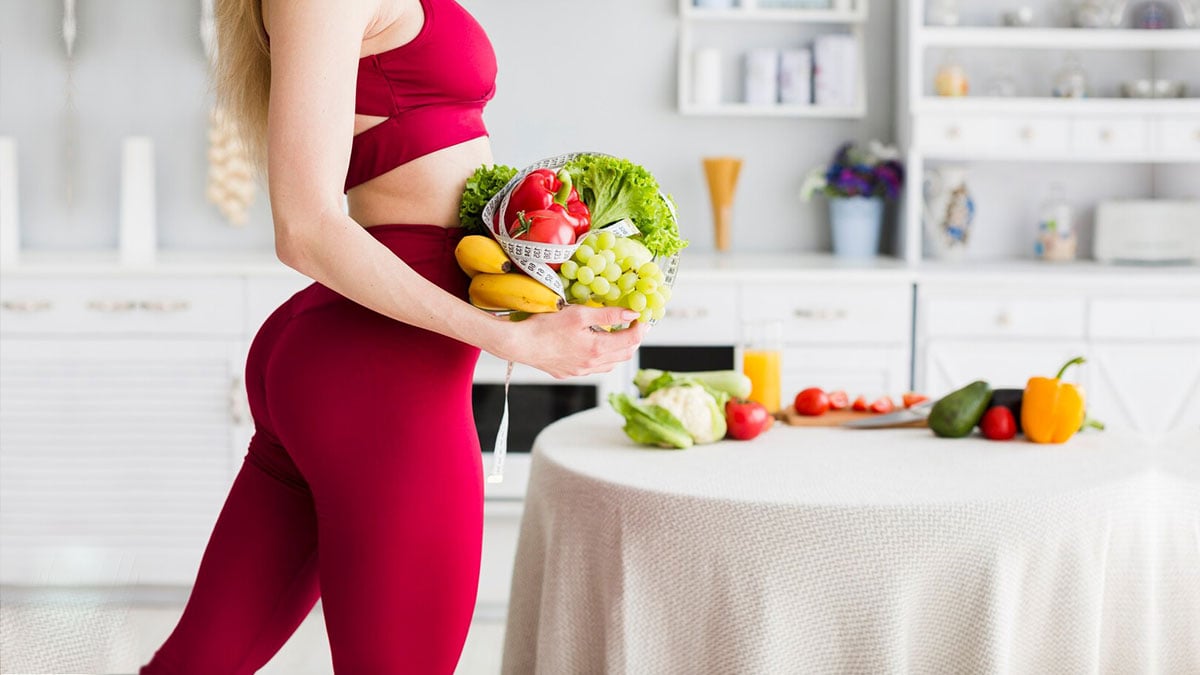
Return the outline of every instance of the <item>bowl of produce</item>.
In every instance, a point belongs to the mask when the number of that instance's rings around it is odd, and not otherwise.
[[[528,313],[556,311],[568,304],[626,307],[640,313],[640,321],[652,324],[663,318],[678,269],[679,251],[688,244],[679,235],[675,204],[646,169],[626,159],[600,153],[571,153],[545,159],[518,171],[505,166],[481,167],[467,184],[460,211],[463,225],[494,240],[494,246],[468,236],[460,246],[467,249],[458,261],[472,277],[470,299],[477,307],[498,314],[522,315]]]

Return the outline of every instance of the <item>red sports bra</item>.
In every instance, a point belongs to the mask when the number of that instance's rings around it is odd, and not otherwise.
[[[483,29],[467,11],[454,0],[420,0],[424,13],[424,23],[416,37],[404,45],[359,59],[355,113],[388,117],[384,121],[354,136],[344,191],[422,155],[487,134],[482,118],[483,107],[494,96],[497,67],[494,51]]]

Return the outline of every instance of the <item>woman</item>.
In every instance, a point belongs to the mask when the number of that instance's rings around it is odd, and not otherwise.
[[[494,90],[495,56],[481,27],[452,0],[218,0],[217,99],[238,115],[252,156],[265,160],[278,258],[316,281],[277,308],[258,331],[248,354],[246,380],[256,432],[212,533],[180,623],[141,673],[251,673],[266,664],[321,598],[336,673],[452,673],[471,620],[477,587],[482,533],[482,465],[469,397],[472,374],[480,348],[507,360],[529,364],[559,378],[607,371],[633,356],[646,327],[609,334],[592,328],[635,318],[629,310],[576,307],[514,323],[477,310],[464,301],[468,281],[454,261],[459,196],[471,171],[492,160],[480,112]]]

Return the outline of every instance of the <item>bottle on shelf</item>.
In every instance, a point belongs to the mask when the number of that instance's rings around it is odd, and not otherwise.
[[[1049,185],[1047,196],[1040,206],[1039,210],[1037,234],[1034,245],[1034,253],[1039,259],[1051,261],[1066,261],[1075,259],[1077,247],[1077,232],[1073,222],[1073,210],[1065,198],[1065,189],[1061,183],[1055,182]]]
[[[943,26],[950,27],[959,25],[959,13],[958,0],[928,0],[926,11],[926,21],[928,25],[935,26]]]
[[[1083,68],[1077,55],[1069,52],[1064,59],[1063,64],[1055,74],[1052,92],[1053,96],[1059,98],[1086,98],[1089,94],[1089,86],[1088,75]]]

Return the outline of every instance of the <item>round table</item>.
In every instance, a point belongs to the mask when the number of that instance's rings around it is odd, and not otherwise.
[[[530,480],[514,568],[503,662],[504,673],[891,673],[1200,672],[1200,438],[1200,431],[1155,440],[1111,432],[1086,432],[1059,446],[936,438],[927,429],[854,430],[778,426],[751,442],[726,441],[681,451],[636,446],[621,432],[622,419],[606,407],[572,415],[544,429],[534,444]]]

